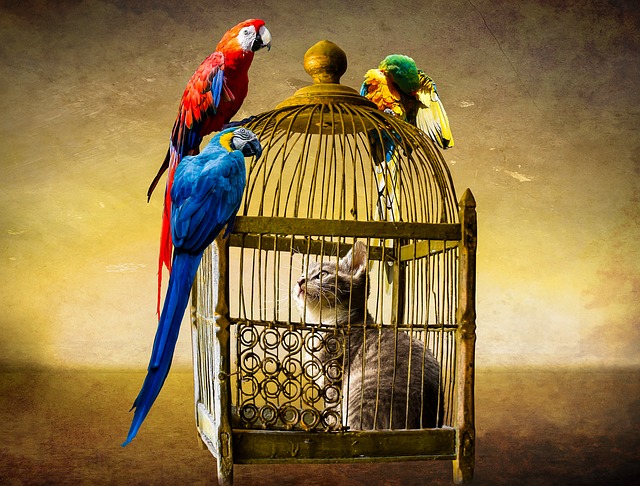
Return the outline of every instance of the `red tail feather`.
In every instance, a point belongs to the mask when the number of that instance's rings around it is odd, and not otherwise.
[[[162,223],[160,247],[158,266],[158,283],[157,310],[158,319],[160,317],[162,280],[163,264],[170,274],[171,271],[172,261],[172,253],[173,247],[171,231],[171,210],[172,204],[170,195],[176,168],[180,161],[180,157],[176,150],[170,148],[171,153],[167,177]]]

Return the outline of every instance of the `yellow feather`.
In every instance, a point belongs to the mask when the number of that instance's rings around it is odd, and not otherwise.
[[[220,145],[224,148],[230,152],[233,151],[230,144],[234,133],[235,132],[231,131],[220,137]]]
[[[421,72],[420,74],[421,82],[421,87],[416,96],[423,106],[418,109],[416,116],[416,126],[425,132],[443,148],[449,148],[454,146],[454,142],[446,112],[432,81],[428,76]]]
[[[378,69],[371,69],[365,73],[364,80],[364,85],[366,89],[365,97],[374,103],[382,112],[386,109],[391,110],[396,115],[405,118],[406,114],[405,110],[401,103],[401,97],[400,93],[393,83],[388,81],[388,79],[383,72]]]

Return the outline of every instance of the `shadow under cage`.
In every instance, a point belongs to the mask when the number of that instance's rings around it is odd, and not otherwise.
[[[205,253],[194,284],[192,302],[196,421],[201,439],[217,459],[219,484],[231,484],[233,463],[298,462],[335,462],[442,459],[453,460],[454,481],[467,482],[473,478],[475,433],[474,422],[475,279],[476,217],[473,197],[467,189],[458,207],[450,173],[438,150],[421,130],[382,112],[352,89],[338,84],[346,68],[346,55],[335,45],[324,40],[306,51],[305,68],[315,81],[270,111],[256,116],[249,125],[263,144],[262,158],[248,161],[245,197],[229,239],[218,238]]]

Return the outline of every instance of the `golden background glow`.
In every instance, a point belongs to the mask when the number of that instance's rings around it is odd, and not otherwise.
[[[303,53],[318,40],[330,39],[347,52],[349,67],[341,82],[357,89],[365,72],[389,53],[408,53],[436,82],[454,130],[455,147],[443,153],[460,196],[470,186],[477,201],[479,224],[477,311],[477,484],[638,484],[639,471],[640,383],[640,135],[640,9],[635,1],[508,0],[272,1],[32,0],[0,3],[0,196],[0,366],[0,483],[216,484],[214,458],[195,441],[190,333],[184,325],[173,369],[137,440],[121,449],[132,416],[127,413],[144,377],[155,332],[156,267],[160,228],[161,194],[146,203],[146,190],[164,156],[182,91],[189,77],[230,26],[249,17],[264,18],[273,36],[273,49],[257,53],[251,69],[249,95],[236,119],[268,110],[310,81],[302,67]],[[236,484],[375,485],[451,484],[451,465],[445,462],[236,467]]]
[[[2,301],[0,365],[11,367],[145,368],[155,328],[155,290],[161,199],[157,193],[147,205],[144,192],[164,157],[179,98],[188,78],[230,25],[250,16],[264,18],[273,35],[273,50],[258,52],[250,72],[250,93],[237,119],[269,109],[310,81],[302,67],[302,55],[314,42],[326,38],[342,46],[350,64],[342,83],[358,89],[364,72],[392,52],[408,53],[436,81],[454,130],[456,147],[444,153],[460,196],[467,186],[474,190],[479,215],[478,290],[478,365],[639,365],[640,207],[638,115],[638,16],[588,3],[573,7],[571,2],[485,2],[375,3],[323,2],[323,8],[293,8],[284,0],[259,6],[252,2],[234,2],[233,7],[211,2],[138,2],[86,0],[56,4],[33,2],[14,8],[4,6],[0,22],[0,48],[2,53],[0,227]],[[183,331],[175,364],[190,367],[189,334]]]

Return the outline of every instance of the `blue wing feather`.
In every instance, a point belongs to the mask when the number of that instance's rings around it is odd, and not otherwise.
[[[183,162],[176,169],[176,179],[172,193],[172,220],[174,247],[193,252],[203,251],[212,241],[238,210],[244,188],[244,158],[239,152],[229,152],[220,146],[218,152],[204,151],[196,157],[205,163],[197,168]],[[235,181],[239,178],[243,181],[241,186]]]
[[[211,88],[213,103],[214,111],[219,105],[223,89],[224,77],[224,70],[219,68],[215,70],[215,73],[211,81]]]
[[[360,93],[360,95],[364,97],[367,95],[368,91],[368,85],[365,81],[361,86]]]

